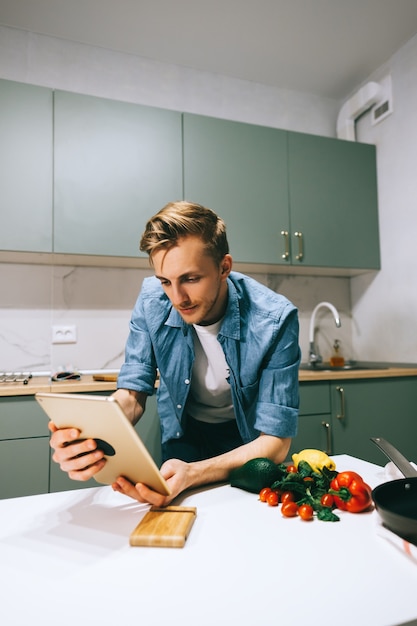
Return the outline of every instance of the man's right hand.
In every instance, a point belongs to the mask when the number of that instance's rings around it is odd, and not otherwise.
[[[61,469],[68,474],[71,479],[81,481],[87,481],[103,468],[106,461],[102,450],[98,449],[94,439],[90,439],[80,440],[80,431],[74,428],[64,429],[58,429],[51,421],[48,425],[51,434],[50,445],[54,452],[52,457],[53,461],[59,464]]]

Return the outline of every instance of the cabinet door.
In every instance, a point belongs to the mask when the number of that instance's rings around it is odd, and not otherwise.
[[[32,396],[16,397],[0,397],[0,498],[8,498],[31,495],[48,492],[49,468],[49,441],[48,418]]]
[[[297,436],[292,440],[290,450],[286,460],[290,461],[293,453],[298,452],[304,449],[312,448],[322,450],[329,454],[332,453],[332,441],[330,405],[330,391],[328,383],[325,382],[321,383],[304,383],[300,384],[300,406],[298,430]]]
[[[0,250],[52,252],[52,90],[44,88],[0,79],[0,215],[1,219],[0,238]]]
[[[21,439],[28,438],[49,437],[48,422],[48,418],[33,396],[7,396],[0,398],[0,440]]]
[[[289,176],[292,248],[292,263],[309,266],[343,268],[363,268],[380,269],[377,192],[375,146],[348,141],[290,132],[289,137]],[[302,260],[296,259],[300,244],[304,250]],[[301,233],[301,237],[295,237],[296,232]]]
[[[38,438],[6,440],[0,442],[0,499],[9,498],[39,494],[48,492],[49,468],[48,458],[49,454],[49,437],[40,437]]]
[[[55,118],[54,151],[55,182],[54,191],[54,252],[127,257],[147,256],[139,251],[139,241],[147,220],[167,203],[182,198],[182,156],[181,113],[70,93],[57,91],[54,98]]]
[[[202,204],[212,209],[222,217],[226,223],[231,254],[235,261],[272,264],[289,263],[284,258],[286,243],[281,231],[289,231],[287,166],[287,135],[286,131],[184,113],[184,195],[187,200]]]
[[[384,454],[370,441],[370,437],[382,437],[388,440],[412,461],[417,462],[417,420],[416,416],[417,396],[417,379],[412,377],[398,378],[370,379],[332,383],[331,387],[333,432],[334,438],[335,453],[339,454],[346,453],[380,465],[385,465],[388,461]]]

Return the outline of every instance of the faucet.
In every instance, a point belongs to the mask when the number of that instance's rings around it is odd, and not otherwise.
[[[316,315],[319,309],[323,307],[327,307],[333,314],[336,326],[338,329],[341,325],[340,318],[338,311],[330,302],[323,301],[316,305],[313,310],[310,322],[309,333],[309,363],[313,366],[322,362],[322,358],[318,352],[316,348],[314,340],[315,322]]]

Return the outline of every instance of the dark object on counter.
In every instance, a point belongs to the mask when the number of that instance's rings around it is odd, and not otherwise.
[[[75,372],[71,372],[63,371],[64,372],[59,372],[53,375],[51,378],[52,381],[56,381],[75,380],[81,380],[81,376],[79,373]]]
[[[386,482],[376,487],[371,493],[377,510],[385,526],[390,530],[412,544],[417,545],[417,471],[399,451],[388,442],[381,438],[370,438],[400,470],[406,478]]]

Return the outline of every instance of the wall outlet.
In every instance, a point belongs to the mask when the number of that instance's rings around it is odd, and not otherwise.
[[[76,343],[77,339],[76,326],[74,325],[52,325],[52,344],[61,344]]]

